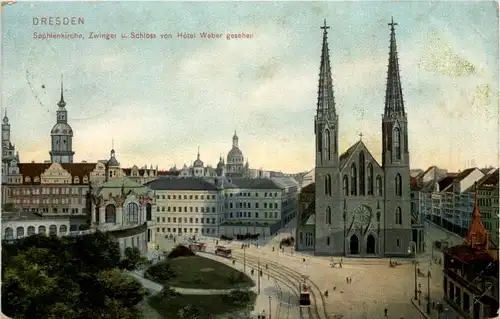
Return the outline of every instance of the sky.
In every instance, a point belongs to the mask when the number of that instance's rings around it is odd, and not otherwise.
[[[6,108],[11,124],[11,136],[23,162],[49,160],[50,130],[56,121],[55,114],[60,94],[60,78],[64,73],[64,94],[70,124],[74,132],[75,162],[90,162],[108,158],[113,145],[122,166],[153,164],[163,170],[195,161],[198,147],[204,164],[216,165],[220,155],[226,156],[230,149],[234,132],[238,133],[240,147],[251,167],[290,172],[309,170],[314,167],[314,116],[316,108],[323,19],[327,19],[334,92],[339,121],[339,147],[342,152],[360,139],[359,134],[376,159],[381,162],[381,116],[384,106],[390,30],[387,24],[394,16],[404,98],[408,119],[411,168],[425,168],[434,165],[456,171],[475,161],[475,166],[498,165],[499,76],[498,47],[498,8],[495,2],[210,2],[107,2],[93,1],[85,3],[53,2],[20,2],[2,8],[2,109]],[[84,25],[33,25],[33,17],[84,17]],[[34,32],[74,32],[83,34],[84,39],[33,39]],[[121,39],[120,33],[157,33],[157,39]],[[118,34],[116,39],[89,39],[89,32]],[[253,33],[250,39],[226,39],[226,33]],[[223,33],[223,39],[200,39],[200,32]],[[177,39],[176,33],[196,33],[197,39]],[[173,39],[159,38],[163,33],[173,34]]]

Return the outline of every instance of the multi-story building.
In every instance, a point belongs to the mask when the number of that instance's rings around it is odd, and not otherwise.
[[[225,179],[218,179],[218,186],[224,189],[225,203],[225,217],[223,222],[220,227],[221,234],[232,236],[238,234],[258,234],[264,237],[275,233],[287,223],[295,217],[297,207],[298,183],[292,178],[287,177],[281,178],[256,178],[252,179],[244,178],[229,178]]]
[[[141,168],[140,168],[136,165],[134,165],[130,168],[123,168],[122,170],[125,176],[134,181],[140,184],[144,184],[148,182],[158,178],[158,167],[157,165],[155,169],[151,164],[149,168],[145,165]]]
[[[468,318],[478,319],[498,317],[499,301],[499,284],[498,277],[499,271],[498,250],[493,248],[490,241],[490,235],[484,227],[482,222],[478,201],[474,200],[473,212],[470,225],[463,244],[451,247],[444,251],[444,265],[443,269],[444,277],[443,291],[445,299]]]
[[[146,183],[146,186],[155,191],[156,201],[153,208],[154,216],[156,220],[155,235],[168,235],[172,234],[176,235],[195,236],[199,235],[210,236],[217,236],[219,232],[218,228],[224,217],[224,199],[222,189],[206,180],[201,178],[162,178]]]
[[[126,223],[119,217],[112,219],[106,217],[108,213],[103,207],[97,215],[94,207],[106,204],[107,208],[115,207],[118,217],[120,209],[115,205],[116,197],[110,198],[112,191],[108,192],[111,188],[126,189],[134,194],[136,186],[132,185],[133,182],[123,178],[128,174],[122,170],[113,149],[109,159],[90,163],[73,163],[74,152],[72,146],[73,132],[67,121],[67,113],[61,85],[61,97],[58,104],[56,123],[51,131],[51,160],[44,163],[19,163],[17,154],[13,156],[13,146],[10,142],[10,124],[8,118],[4,117],[2,125],[2,153],[3,157],[2,186],[3,222],[2,233],[4,238],[16,238],[37,233],[74,234],[84,234],[77,231],[91,232],[96,230],[113,231],[116,237],[124,238],[134,236],[148,239],[145,233],[149,226],[145,223],[146,217],[137,217],[132,224],[128,218]],[[121,201],[136,201],[138,209],[133,205],[126,206],[124,214],[129,214],[127,209],[130,208],[135,216],[147,210],[152,201],[142,193],[140,200],[127,195]],[[154,178],[157,172],[151,169],[146,176],[134,176],[142,181],[146,178]],[[134,175],[135,170],[131,169],[130,173]],[[135,242],[139,247],[144,246]],[[115,183],[120,183],[119,188]]]
[[[485,179],[487,175],[481,170],[476,168],[470,168],[458,173],[445,173],[443,169],[439,173],[430,172],[431,174],[423,174],[415,177],[413,192],[418,198],[418,203],[420,214],[426,219],[446,229],[464,237],[470,224],[474,202],[474,187],[475,183]]]
[[[491,239],[494,245],[498,248],[499,240],[499,169],[495,170],[477,182],[476,187],[477,187],[478,205],[481,212],[482,221],[484,222],[484,226],[491,235]]]

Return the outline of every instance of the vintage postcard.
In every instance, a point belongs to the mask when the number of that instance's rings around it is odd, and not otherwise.
[[[499,168],[499,13],[498,2],[360,1],[168,2],[128,1],[1,1],[1,66],[2,168],[1,172],[2,314],[5,318],[118,319],[153,318],[178,319],[267,319],[498,318]]]

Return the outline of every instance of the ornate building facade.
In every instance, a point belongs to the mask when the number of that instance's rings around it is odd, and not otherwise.
[[[226,169],[226,175],[234,177],[243,177],[248,175],[249,168],[248,159],[245,164],[243,154],[239,147],[239,139],[235,131],[234,135],[232,139],[232,147],[227,156]]]
[[[314,240],[313,249],[316,254],[340,256],[359,255],[392,256],[407,255],[411,240],[410,185],[407,115],[404,107],[398,61],[394,24],[390,22],[390,49],[384,114],[382,120],[382,165],[376,161],[361,139],[350,147],[346,152],[340,154],[338,147],[339,120],[335,105],[327,39],[327,26],[324,22],[317,106],[315,121],[316,149],[314,227]],[[300,239],[304,224],[298,224],[297,232]],[[306,222],[310,220],[302,217],[298,220]]]

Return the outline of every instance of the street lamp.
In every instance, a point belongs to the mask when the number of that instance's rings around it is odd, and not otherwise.
[[[244,273],[246,273],[246,244],[243,244],[243,257],[244,261],[243,259],[244,267]]]
[[[269,297],[269,319],[272,319],[271,306],[272,297],[270,295]]]
[[[430,285],[431,271],[429,268],[427,276],[428,279],[427,282],[427,312],[430,316],[431,311],[430,302]]]
[[[416,252],[416,243],[413,241],[409,242],[408,253],[412,253],[412,251],[413,251],[413,255],[414,271],[414,299],[416,300],[418,299],[417,294],[418,294],[417,289],[417,271]],[[413,250],[411,248],[413,247]]]
[[[346,258],[346,201],[344,197],[343,208],[343,213],[342,218],[343,216],[344,231],[343,248],[343,254]]]

